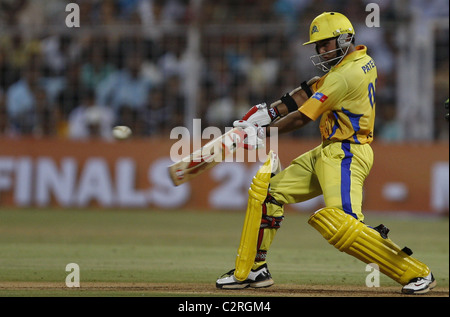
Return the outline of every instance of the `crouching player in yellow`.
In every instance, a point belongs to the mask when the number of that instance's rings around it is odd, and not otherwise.
[[[362,45],[355,46],[355,33],[351,22],[342,14],[335,12],[325,12],[315,18],[310,25],[310,41],[304,44],[315,44],[317,55],[310,57],[313,63],[326,73],[323,77],[313,78],[268,107],[262,104],[252,107],[246,115],[233,125],[256,130],[252,135],[261,135],[261,127],[277,127],[279,133],[288,132],[302,127],[309,122],[320,118],[321,144],[293,160],[287,168],[281,171],[277,166],[276,157],[271,153],[267,161],[255,177],[249,190],[249,197],[246,217],[234,270],[225,274],[216,281],[216,287],[224,289],[255,288],[272,286],[273,281],[266,262],[266,255],[277,231],[283,221],[284,205],[304,201],[323,194],[326,207],[315,212],[308,221],[328,242],[341,251],[353,256],[364,262],[377,264],[381,272],[385,274],[403,286],[402,292],[408,294],[423,294],[435,287],[436,282],[429,268],[423,263],[412,257],[411,249],[399,247],[387,237],[388,229],[382,225],[373,228],[364,224],[364,216],[362,212],[362,200],[363,184],[371,169],[373,162],[372,142],[375,116],[375,90],[377,71],[375,62],[367,53],[367,48]]]

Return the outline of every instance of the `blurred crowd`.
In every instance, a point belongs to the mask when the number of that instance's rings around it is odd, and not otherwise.
[[[189,100],[195,100],[195,118],[202,118],[202,126],[229,127],[235,119],[240,118],[252,105],[262,102],[271,103],[320,71],[314,68],[309,59],[313,48],[300,46],[307,40],[309,24],[315,16],[324,11],[340,11],[351,20],[356,30],[356,43],[369,46],[369,53],[376,61],[378,70],[376,135],[387,141],[401,140],[402,136],[396,121],[396,27],[408,18],[400,3],[406,3],[425,11],[432,17],[448,17],[448,4],[446,0],[422,1],[379,1],[382,28],[367,28],[365,7],[369,1],[341,0],[201,0],[110,0],[74,1],[80,6],[80,28],[69,28],[65,26],[67,0],[0,0],[0,134],[10,136],[52,136],[82,139],[97,137],[110,139],[113,125],[126,125],[131,127],[135,136],[167,135],[173,127],[185,125]],[[436,72],[438,80],[436,95],[436,103],[448,99],[448,29],[436,35]],[[200,31],[200,43],[196,58],[199,68],[198,88],[192,97],[192,51],[188,39],[191,27]],[[292,135],[300,137],[315,137],[319,134],[315,121],[309,127]],[[443,138],[441,129],[449,129],[440,122],[436,126],[435,139]],[[436,121],[442,120],[437,112]]]

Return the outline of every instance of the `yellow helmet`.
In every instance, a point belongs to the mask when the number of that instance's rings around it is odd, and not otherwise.
[[[336,38],[336,49],[320,54],[316,46],[316,50],[317,54],[310,57],[313,64],[320,69],[325,72],[329,71],[333,66],[338,64],[345,56],[354,40],[355,31],[350,21],[345,16],[340,13],[334,12],[324,12],[315,18],[312,22],[310,28],[310,40],[302,45],[305,45],[315,43],[328,39]],[[324,58],[324,56],[331,53],[335,53],[337,57],[331,58]]]
[[[310,40],[307,42],[303,43],[303,45],[311,44],[325,39],[337,37],[343,34],[355,34],[354,29],[350,21],[343,14],[336,12],[324,12],[315,18],[311,23],[309,32]]]

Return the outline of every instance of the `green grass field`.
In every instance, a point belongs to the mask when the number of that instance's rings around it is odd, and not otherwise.
[[[244,217],[243,212],[197,212],[140,210],[12,209],[0,209],[0,296],[25,296],[30,297],[49,296],[227,296],[222,293],[215,293],[215,279],[233,267]],[[287,211],[285,220],[275,239],[268,257],[270,270],[277,286],[312,288],[322,285],[335,286],[364,287],[367,274],[365,264],[337,250],[326,242],[320,234],[307,224],[308,215]],[[433,218],[366,214],[367,223],[374,226],[383,223],[391,229],[390,238],[400,246],[406,245],[414,251],[414,256],[430,266],[438,282],[438,288],[448,293],[449,277],[449,227],[448,218]],[[65,287],[65,278],[70,273],[65,270],[67,263],[78,263],[80,270],[80,289]],[[400,289],[399,285],[382,275],[379,287]],[[174,292],[169,289],[171,285],[185,285]],[[257,292],[249,296],[258,296]]]

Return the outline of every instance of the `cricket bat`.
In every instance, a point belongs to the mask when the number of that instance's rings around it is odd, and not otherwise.
[[[170,177],[176,187],[177,186],[191,180],[221,162],[224,161],[225,157],[232,155],[243,142],[245,135],[245,131],[240,128],[233,128],[221,136],[212,140],[199,149],[168,167]]]

